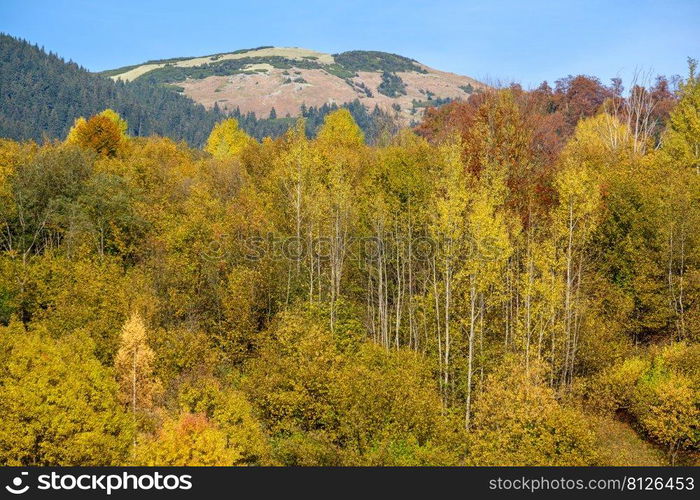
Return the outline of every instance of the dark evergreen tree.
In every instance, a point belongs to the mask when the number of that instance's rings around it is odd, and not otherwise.
[[[92,73],[72,62],[67,62],[59,57],[23,40],[0,34],[0,136],[17,140],[38,140],[64,138],[77,117],[89,117],[109,108],[118,112],[129,124],[128,133],[133,136],[161,135],[177,140],[183,140],[196,147],[203,146],[214,124],[228,116],[216,105],[209,111],[171,88],[141,78],[133,82],[113,81],[105,76]],[[241,128],[256,139],[282,136],[296,121],[295,117],[278,118],[274,107],[267,118],[259,118],[252,112],[243,114],[237,106],[230,115],[238,120]],[[379,130],[397,129],[390,116],[377,108],[371,114],[358,100],[341,105],[349,110],[371,144],[378,136]],[[301,105],[300,114],[307,119],[307,132],[312,138],[327,114],[340,106],[325,104],[317,108]]]
[[[52,53],[48,54],[37,46],[4,34],[0,34],[0,136],[17,140],[63,138],[78,116],[88,117],[111,107],[129,122],[129,134],[137,136],[160,135],[186,141],[194,146],[202,146],[214,124],[224,117],[217,109],[210,111],[174,91],[142,82],[126,83],[91,73],[73,62],[67,62]]]

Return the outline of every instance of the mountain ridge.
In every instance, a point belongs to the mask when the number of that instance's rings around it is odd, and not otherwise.
[[[238,108],[242,113],[253,112],[262,117],[273,111],[278,116],[301,116],[305,107],[348,103],[358,99],[370,110],[376,106],[385,111],[393,112],[398,121],[407,124],[421,118],[425,108],[442,104],[451,100],[465,99],[487,86],[474,78],[438,70],[407,57],[386,52],[356,50],[333,54],[297,47],[262,46],[255,48],[195,57],[179,57],[152,61],[100,72],[114,80],[141,81],[166,86],[183,94],[209,109],[217,108],[230,112]]]
[[[66,60],[24,40],[0,32],[0,138],[41,141],[65,138],[69,129],[77,118],[90,116],[109,108],[115,109],[128,123],[128,133],[133,136],[161,135],[199,147],[203,145],[214,124],[229,116],[236,118],[242,129],[258,140],[267,137],[278,137],[294,124],[295,119],[258,117],[253,113],[242,113],[237,109],[225,114],[216,109],[207,109],[183,95],[139,79],[131,82],[114,81],[104,75],[91,72],[74,62]],[[342,105],[307,107],[302,114],[305,119],[307,134],[312,138],[327,114],[341,106],[347,108],[370,142],[386,129],[393,130],[394,126],[390,117],[377,109],[370,110],[356,100]]]

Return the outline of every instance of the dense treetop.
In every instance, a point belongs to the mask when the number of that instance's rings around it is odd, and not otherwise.
[[[130,118],[110,108],[75,120],[59,141],[0,141],[0,465],[626,465],[697,464],[700,441],[700,214],[700,83],[692,70],[673,93],[662,79],[650,88],[635,87],[627,94],[587,77],[575,77],[529,92],[516,87],[489,90],[432,112],[416,130],[383,131],[372,145],[348,108],[331,110],[313,135],[303,118],[293,123],[280,137],[256,141],[233,116],[219,121],[201,149],[160,136],[136,137]]]

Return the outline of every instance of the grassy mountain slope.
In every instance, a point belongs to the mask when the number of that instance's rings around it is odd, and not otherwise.
[[[118,81],[143,81],[154,84],[161,84],[183,93],[206,107],[232,111],[237,108],[243,113],[254,112],[259,116],[267,116],[273,108],[278,116],[299,116],[303,106],[319,106],[352,102],[357,99],[369,109],[377,107],[394,115],[401,122],[408,123],[421,117],[425,107],[439,105],[450,100],[462,99],[485,86],[469,77],[438,71],[403,56],[377,51],[351,51],[333,55],[302,48],[276,47],[260,47],[207,56],[153,61],[109,71],[102,73]]]
[[[17,140],[64,138],[76,117],[93,115],[109,107],[120,113],[129,122],[129,133],[135,136],[162,135],[178,140],[184,140],[193,146],[202,146],[214,124],[230,113],[238,119],[243,129],[258,139],[267,136],[280,136],[296,121],[282,115],[268,120],[268,113],[259,116],[232,106],[224,112],[214,109],[209,110],[155,80],[138,78],[134,81],[111,80],[107,74],[97,75],[25,41],[0,33],[0,136]],[[394,125],[390,117],[379,110],[365,107],[355,99],[341,104],[348,108],[370,142],[383,130],[392,129]],[[337,108],[338,104],[324,104],[306,107],[301,114],[306,118],[308,135],[314,135],[326,114]],[[172,64],[183,59],[153,61],[148,64]],[[117,71],[132,71],[133,67]]]

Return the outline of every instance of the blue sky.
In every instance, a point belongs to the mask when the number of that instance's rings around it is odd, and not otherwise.
[[[618,75],[627,80],[636,68],[669,75],[686,73],[686,56],[700,57],[700,0],[674,0],[544,1],[538,0],[468,1],[381,1],[349,0],[342,2],[308,0],[265,1],[95,0],[0,0],[0,31],[25,38],[95,71],[161,58],[202,55],[264,45],[297,46],[332,53],[355,49],[388,51],[411,57],[435,68],[471,76],[490,82],[518,81],[529,88],[544,80],[552,81],[569,74],[591,74],[605,81]]]

